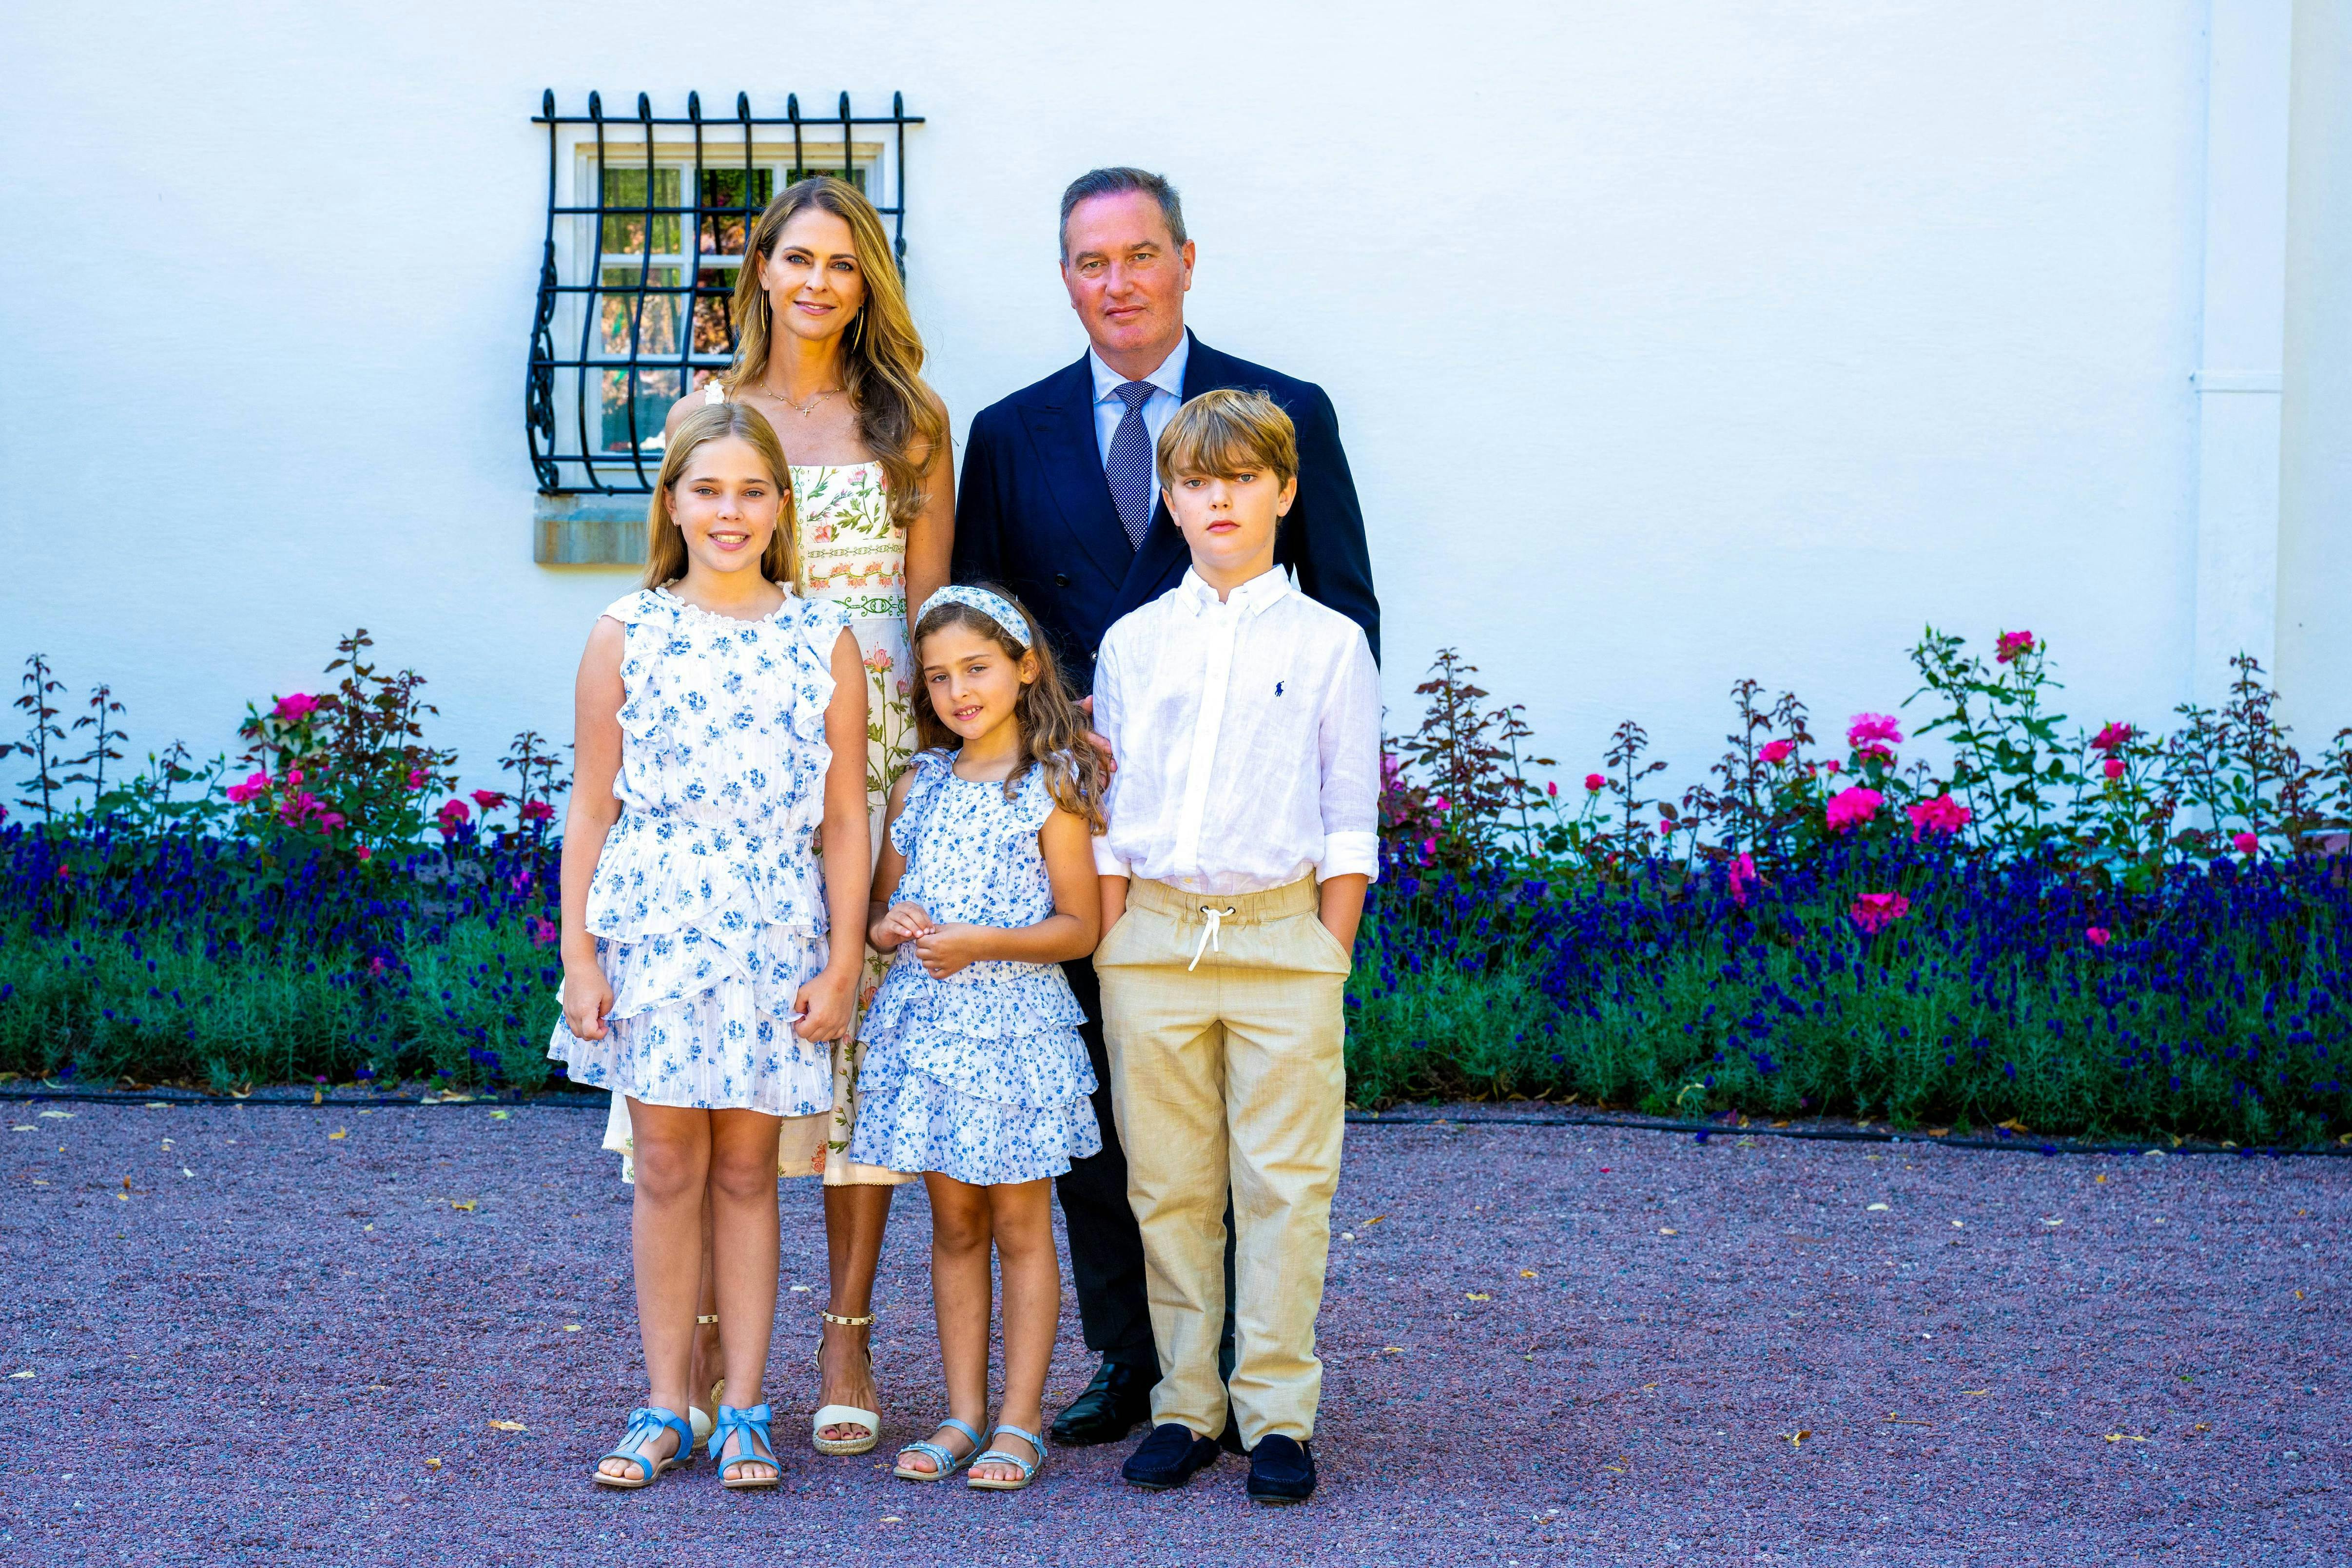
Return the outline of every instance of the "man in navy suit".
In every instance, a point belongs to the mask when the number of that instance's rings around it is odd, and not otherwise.
[[[982,411],[971,422],[958,498],[952,577],[1009,586],[1033,611],[1075,689],[1090,692],[1099,639],[1115,620],[1178,585],[1190,559],[1152,476],[1158,434],[1186,399],[1220,388],[1264,391],[1286,410],[1297,428],[1298,494],[1278,538],[1276,559],[1307,595],[1360,623],[1378,657],[1379,619],[1362,519],[1330,401],[1319,387],[1215,350],[1190,334],[1181,316],[1195,259],[1176,191],[1161,177],[1132,168],[1095,169],[1071,183],[1061,201],[1062,279],[1091,345],[1080,361]],[[1118,1440],[1146,1416],[1159,1371],[1148,1312],[1141,1243],[1127,1196],[1127,1166],[1114,1127],[1098,992],[1091,964],[1081,959],[1064,967],[1089,1021],[1082,1030],[1099,1086],[1094,1099],[1105,1148],[1058,1180],[1086,1341],[1104,1360],[1088,1388],[1055,1420],[1052,1437],[1064,1445]]]

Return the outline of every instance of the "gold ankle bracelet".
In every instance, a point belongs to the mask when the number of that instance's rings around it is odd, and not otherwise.
[[[698,1314],[695,1321],[698,1326],[706,1326],[716,1325],[720,1322],[718,1314]]]
[[[826,1309],[819,1308],[820,1317],[825,1322],[844,1326],[868,1326],[876,1320],[872,1312],[860,1316],[852,1316],[837,1314]]]

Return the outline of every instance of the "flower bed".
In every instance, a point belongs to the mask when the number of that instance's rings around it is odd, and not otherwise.
[[[1432,1095],[1570,1097],[1664,1113],[1849,1114],[1919,1124],[2302,1142],[2352,1128],[2340,1062],[2352,1043],[2352,904],[2339,838],[2352,815],[2352,731],[2305,766],[2249,660],[2225,708],[2184,708],[2168,737],[2118,721],[2064,733],[2042,644],[2005,633],[1987,667],[1932,632],[1915,651],[1929,710],[1908,738],[1896,715],[1857,715],[1833,755],[1815,743],[1801,703],[1740,683],[1730,748],[1705,781],[1669,800],[1644,794],[1663,767],[1630,722],[1580,791],[1537,782],[1518,709],[1493,706],[1450,653],[1423,686],[1425,721],[1387,759],[1383,861],[1349,990],[1350,1097],[1367,1106]],[[286,695],[248,714],[244,758],[197,766],[178,747],[109,787],[113,699],[100,687],[74,758],[44,664],[27,676],[26,812],[0,828],[0,1071],[231,1088],[255,1082],[412,1079],[539,1088],[556,1007],[556,763],[538,736],[519,736],[506,761],[516,789],[448,797],[453,758],[425,745],[418,677],[374,672],[361,632],[340,649],[334,692]],[[1948,746],[1941,771],[1905,753],[1923,732]]]

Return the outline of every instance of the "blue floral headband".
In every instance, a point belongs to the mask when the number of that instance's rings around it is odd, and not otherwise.
[[[1031,646],[1025,619],[1008,600],[985,589],[962,585],[949,585],[940,589],[925,601],[916,619],[919,623],[944,602],[953,602],[975,610],[995,622],[1009,638],[1025,652]]]

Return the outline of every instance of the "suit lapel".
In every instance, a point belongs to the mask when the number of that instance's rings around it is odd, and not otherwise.
[[[1091,376],[1087,360],[1083,359],[1055,379],[1045,401],[1022,407],[1022,418],[1049,483],[1047,487],[1069,533],[1108,580],[1125,580],[1134,559],[1113,503],[1095,438]]]

